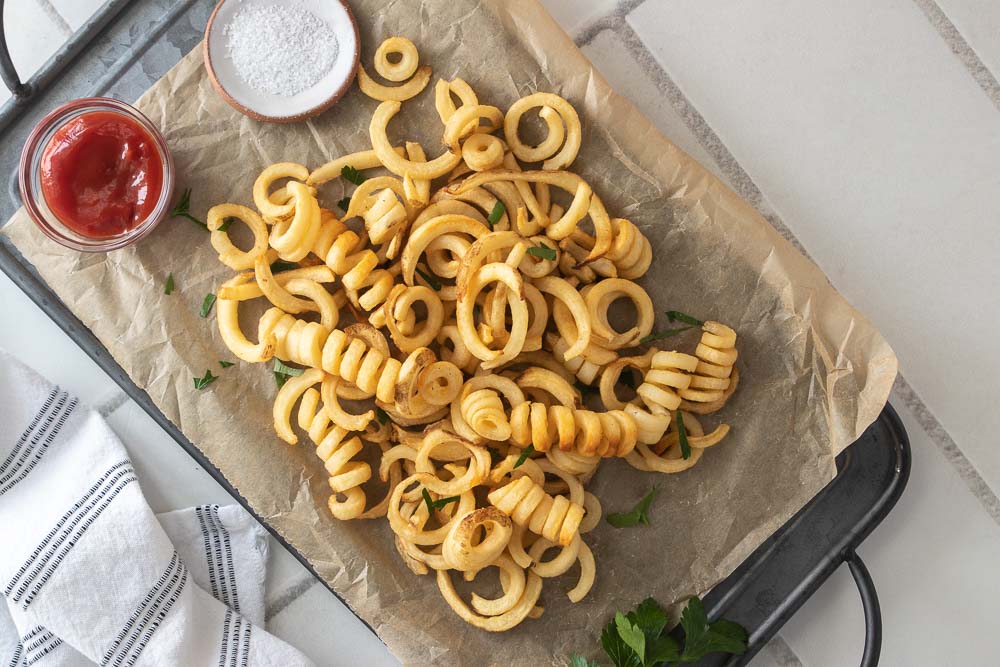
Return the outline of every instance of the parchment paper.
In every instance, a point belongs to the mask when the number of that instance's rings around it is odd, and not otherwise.
[[[318,573],[372,626],[400,660],[408,664],[543,664],[564,662],[568,652],[597,653],[599,630],[616,609],[630,608],[649,594],[666,604],[714,586],[824,486],[835,474],[834,456],[875,420],[886,400],[898,366],[894,354],[872,325],[837,294],[819,270],[783,239],[745,202],[661,135],[630,103],[615,94],[535,0],[430,0],[426,1],[352,0],[361,28],[364,62],[369,62],[379,41],[394,33],[411,37],[437,77],[463,76],[485,102],[502,108],[533,91],[556,91],[575,104],[584,122],[584,144],[574,167],[604,199],[610,212],[638,223],[653,243],[655,263],[644,281],[659,311],[675,309],[726,322],[739,331],[741,386],[730,404],[705,424],[730,423],[733,433],[686,474],[668,476],[640,473],[619,460],[605,462],[591,485],[607,512],[628,510],[655,483],[662,489],[651,510],[652,524],[618,531],[605,523],[587,537],[597,559],[597,584],[582,604],[570,605],[564,593],[575,584],[575,572],[544,584],[544,616],[497,636],[467,626],[443,603],[432,577],[417,577],[404,567],[392,546],[385,521],[336,522],[326,511],[327,476],[309,444],[289,448],[273,435],[270,415],[275,386],[267,366],[242,364],[221,371],[218,359],[231,359],[213,323],[198,316],[201,300],[231,273],[217,261],[205,232],[184,219],[166,221],[139,246],[103,255],[77,254],[46,240],[21,210],[4,231],[161,410],[198,446],[261,515],[312,563]],[[353,89],[336,107],[312,121],[288,125],[264,124],[245,118],[226,105],[208,83],[199,49],[191,53],[139,100],[138,106],[162,129],[173,152],[182,187],[193,187],[193,212],[201,217],[212,204],[230,201],[252,205],[251,186],[260,169],[272,162],[291,160],[315,167],[332,157],[370,147],[366,128],[376,103]],[[417,102],[408,104],[389,130],[399,139],[420,139],[432,158],[439,153],[442,128],[431,103],[433,82]],[[222,377],[207,390],[194,391],[191,380],[209,368]],[[343,195],[338,183],[320,192],[328,207]],[[178,285],[171,296],[162,294],[168,272]],[[676,339],[679,349],[693,350],[695,339]]]

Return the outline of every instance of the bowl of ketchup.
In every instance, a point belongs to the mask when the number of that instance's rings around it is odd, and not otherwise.
[[[32,132],[22,151],[19,180],[22,199],[29,215],[46,235],[65,246],[82,251],[103,252],[127,246],[147,235],[168,214],[174,182],[174,165],[165,141],[155,126],[137,110],[122,102],[108,98],[87,98],[67,103],[46,116]]]

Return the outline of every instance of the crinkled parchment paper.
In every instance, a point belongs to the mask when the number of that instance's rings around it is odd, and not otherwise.
[[[643,281],[661,312],[675,309],[726,322],[739,332],[741,387],[727,407],[704,423],[729,422],[733,433],[686,474],[667,476],[639,473],[618,459],[604,463],[591,486],[608,512],[627,510],[655,483],[661,488],[649,525],[619,531],[604,523],[588,537],[597,560],[597,584],[583,603],[571,605],[565,597],[576,572],[544,584],[544,616],[498,636],[467,626],[443,603],[432,577],[417,577],[404,567],[393,547],[385,521],[336,522],[326,511],[327,476],[308,443],[291,448],[275,438],[271,426],[271,405],[276,389],[268,367],[242,364],[220,371],[217,360],[230,358],[213,321],[198,317],[200,304],[231,272],[218,262],[205,232],[184,219],[166,221],[139,246],[103,255],[78,254],[46,240],[21,210],[4,230],[54,290],[92,330],[134,380],[263,516],[372,627],[405,664],[545,664],[562,661],[569,651],[595,651],[600,628],[615,609],[631,607],[650,594],[665,603],[711,588],[821,489],[835,474],[834,457],[880,414],[896,373],[896,356],[872,325],[839,296],[821,273],[728,188],[661,135],[630,103],[618,96],[534,0],[435,0],[423,1],[352,0],[361,28],[364,62],[369,62],[378,42],[394,33],[411,37],[437,77],[463,76],[485,102],[503,107],[533,91],[557,91],[577,106],[584,124],[584,142],[574,169],[591,183],[613,213],[638,223],[653,243],[655,263]],[[330,111],[311,121],[288,125],[262,124],[237,114],[212,90],[196,49],[139,100],[138,105],[163,131],[176,159],[181,187],[193,187],[193,212],[201,217],[212,204],[230,201],[252,205],[251,186],[260,169],[276,161],[296,161],[314,168],[332,157],[369,147],[367,126],[376,103],[354,89]],[[395,139],[422,140],[430,158],[439,154],[442,128],[431,103],[433,82],[418,100],[407,104],[389,129]],[[210,368],[222,377],[207,390],[194,391],[191,380]],[[320,192],[328,207],[343,195],[337,182]],[[169,272],[178,286],[171,296],[162,293]],[[695,338],[677,338],[678,347],[692,352]]]

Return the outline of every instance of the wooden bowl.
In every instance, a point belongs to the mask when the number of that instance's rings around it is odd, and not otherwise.
[[[342,0],[326,0],[309,4],[308,10],[327,23],[336,35],[339,49],[333,68],[314,85],[295,95],[275,95],[255,89],[241,77],[227,53],[226,28],[240,8],[256,3],[262,5],[303,7],[302,3],[295,0],[221,0],[215,8],[207,24],[204,42],[205,66],[213,86],[228,103],[242,113],[256,120],[284,123],[302,120],[315,116],[329,108],[343,96],[355,78],[360,57],[360,42],[357,24],[349,6]]]

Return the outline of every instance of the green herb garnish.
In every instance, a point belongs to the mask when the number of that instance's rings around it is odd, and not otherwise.
[[[228,368],[234,365],[234,363],[228,361],[222,360],[218,362],[221,368]]]
[[[366,179],[358,170],[351,166],[347,165],[342,168],[341,172],[341,176],[345,179],[357,185],[361,185]]]
[[[607,522],[617,528],[631,527],[640,524],[649,524],[649,520],[646,513],[649,509],[650,505],[658,491],[658,487],[653,487],[638,503],[631,512],[623,513],[612,513],[607,516]]]
[[[423,498],[428,508],[429,512],[432,512],[436,509],[441,509],[449,503],[460,501],[460,496],[454,496],[432,500],[431,496],[426,488],[422,488],[421,490]]]
[[[570,667],[601,667],[597,662],[591,661],[577,654],[570,654]]]
[[[500,219],[505,213],[505,207],[503,203],[498,200],[493,207],[487,218],[488,223],[491,228],[498,223]]]
[[[174,279],[172,273],[169,273],[165,283],[164,290],[164,295],[170,295],[174,289],[175,284],[174,283]]]
[[[441,283],[433,276],[424,271],[417,266],[416,272],[428,283],[430,287],[436,291],[440,291],[442,287]]]
[[[170,213],[170,217],[184,217],[208,231],[206,223],[191,215],[189,211],[191,194],[191,188],[183,190],[180,200]]]
[[[337,206],[346,213],[350,207],[351,197],[348,196],[341,199],[337,202]]]
[[[218,228],[218,231],[226,231],[230,226],[236,219],[231,217],[225,218]]]
[[[389,420],[389,415],[381,408],[376,406],[375,409],[376,417],[378,421],[381,425],[385,425]]]
[[[686,460],[691,456],[691,449],[683,422],[682,411],[676,411],[677,426],[682,458]]]
[[[210,293],[205,296],[199,313],[202,318],[207,318],[215,303],[217,298],[214,293]]]
[[[527,249],[527,253],[536,257],[547,260],[555,260],[557,256],[555,249],[551,248],[544,244],[541,244]]]
[[[218,379],[218,376],[213,375],[210,370],[206,370],[205,376],[200,378],[193,378],[194,388],[198,390],[202,390],[203,389],[213,382]]]
[[[689,326],[668,330],[660,332],[653,332],[639,340],[641,344],[647,344],[656,340],[665,339],[694,328],[693,326]]]
[[[615,667],[651,667],[655,665],[668,667],[679,664],[697,662],[707,655],[714,652],[742,654],[746,651],[748,635],[745,629],[737,623],[722,619],[710,624],[701,599],[693,596],[688,602],[681,615],[681,626],[684,632],[684,648],[676,638],[664,633],[668,620],[667,614],[653,598],[647,598],[635,610],[625,614],[617,612],[601,633],[601,645]],[[593,667],[597,664],[575,655],[571,657],[571,667]]]
[[[273,274],[295,269],[299,268],[298,264],[282,260],[277,260],[270,265],[270,269]]]
[[[597,393],[599,390],[589,385],[585,384],[578,379],[574,381],[574,386],[584,397],[590,394]]]
[[[529,444],[526,448],[522,450],[520,454],[513,467],[515,469],[522,465],[529,457],[529,456],[535,452],[535,450],[532,444]]]
[[[690,315],[688,315],[679,311],[670,310],[665,312],[670,322],[678,321],[695,326],[702,326],[704,322]]]
[[[278,387],[281,388],[290,377],[296,377],[303,374],[304,369],[297,368],[289,366],[275,356],[272,372]]]

